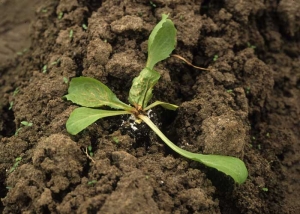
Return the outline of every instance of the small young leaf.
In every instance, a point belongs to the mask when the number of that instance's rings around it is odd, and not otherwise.
[[[65,97],[72,102],[82,106],[89,107],[100,107],[105,105],[117,109],[132,109],[132,107],[120,101],[112,91],[105,85],[99,81],[95,79],[87,77],[78,77],[71,80],[67,95]]]
[[[152,91],[154,86],[160,78],[160,74],[157,72],[153,70],[147,69],[149,68],[145,68],[140,72],[139,76],[134,78],[131,88],[129,92],[129,101],[132,105],[137,106],[144,108],[148,105],[147,104],[152,97]]]
[[[145,108],[144,109],[145,111],[150,109],[158,105],[160,105],[164,108],[170,110],[176,110],[179,106],[173,104],[160,101],[155,101],[155,102],[151,104]]]
[[[33,124],[33,123],[26,121],[21,121],[21,124],[25,126],[31,127]]]
[[[170,56],[171,52],[175,49],[176,41],[176,29],[174,26],[173,22],[169,19],[167,19],[168,15],[163,14],[162,16],[162,20],[157,24],[151,33],[148,40],[148,56],[146,65],[149,69],[153,69],[154,65],[158,62],[163,60]]]
[[[147,116],[143,115],[139,115],[139,118],[143,120],[172,150],[185,157],[199,162],[204,164],[205,165],[216,169],[232,177],[237,183],[242,184],[246,180],[248,176],[248,172],[244,162],[237,158],[228,156],[216,155],[208,155],[192,153],[182,149],[177,146],[170,141],[157,127]]]
[[[115,116],[125,114],[131,114],[127,111],[122,111],[104,110],[87,108],[83,107],[79,107],[74,110],[70,115],[69,119],[67,121],[66,126],[67,130],[70,134],[75,135],[99,119],[106,117],[113,116]]]

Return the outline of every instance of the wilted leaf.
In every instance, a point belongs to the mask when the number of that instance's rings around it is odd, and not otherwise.
[[[147,105],[147,104],[152,97],[152,93],[153,87],[156,84],[160,77],[159,73],[153,70],[147,69],[149,68],[144,68],[140,73],[138,77],[134,78],[129,94],[129,101],[132,105],[136,105],[140,106],[144,109]]]

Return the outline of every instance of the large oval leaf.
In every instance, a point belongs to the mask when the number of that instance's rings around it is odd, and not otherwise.
[[[108,106],[112,108],[119,109],[128,109],[126,110],[133,108],[119,100],[113,92],[105,85],[99,81],[95,79],[87,77],[78,77],[72,79],[69,86],[68,93],[65,97],[72,102],[82,106],[89,107],[95,107]]]
[[[176,41],[176,29],[173,23],[170,19],[167,19],[168,15],[163,14],[162,16],[162,20],[155,26],[150,35],[148,41],[148,56],[146,65],[149,69],[153,69],[154,65],[158,62],[163,60],[170,56],[171,52],[175,49]]]
[[[129,112],[125,111],[102,110],[98,109],[94,109],[83,107],[79,107],[74,110],[70,115],[69,119],[67,121],[66,126],[67,130],[70,134],[75,135],[99,119],[106,117],[119,115],[126,114],[130,114]]]

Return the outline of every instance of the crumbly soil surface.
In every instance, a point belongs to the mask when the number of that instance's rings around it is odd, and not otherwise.
[[[274,1],[250,1],[152,0],[108,0],[104,1],[84,0],[11,1],[3,0],[0,4],[1,23],[0,30],[0,180],[1,213],[124,213],[222,213],[226,214],[253,213],[300,213],[299,185],[300,175],[300,16],[300,2],[292,0]],[[153,133],[142,125],[134,132],[126,123],[127,117],[106,118],[98,121],[76,136],[69,135],[65,128],[66,120],[76,106],[62,98],[67,94],[68,83],[73,77],[82,76],[94,77],[110,87],[122,101],[126,102],[131,83],[145,65],[147,54],[147,39],[152,29],[160,19],[162,13],[168,13],[178,29],[176,53],[198,66],[208,67],[211,71],[201,71],[191,67],[176,58],[172,57],[158,64],[155,69],[161,73],[161,78],[154,90],[153,100],[166,101],[180,106],[176,113],[156,107],[157,123],[161,129],[175,144],[189,151],[208,154],[230,155],[244,159],[250,174],[246,182],[241,185],[234,184],[233,180],[219,172],[175,154]],[[21,125],[22,121],[32,122],[32,126]]]

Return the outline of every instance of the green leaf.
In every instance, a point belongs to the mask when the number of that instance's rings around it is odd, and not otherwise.
[[[106,117],[113,116],[115,116],[125,114],[130,114],[130,112],[126,111],[120,111],[106,110],[94,109],[83,107],[79,107],[74,110],[70,115],[69,119],[67,121],[66,126],[67,130],[70,134],[75,135],[99,119]]]
[[[31,127],[33,124],[33,123],[26,121],[21,121],[21,124],[25,126]]]
[[[162,16],[162,20],[155,26],[149,37],[148,42],[148,56],[146,65],[149,69],[153,69],[154,65],[158,62],[163,60],[170,56],[171,52],[175,49],[176,41],[176,29],[173,23],[170,19],[167,19],[168,15],[163,14]]]
[[[164,14],[162,14],[162,18],[160,22],[156,24],[156,25],[153,29],[150,35],[149,34],[148,43],[148,51],[149,49],[149,48],[153,43],[155,37],[157,33],[162,27],[162,26],[166,21],[168,17],[168,15]]]
[[[134,78],[132,86],[129,93],[129,102],[136,107],[144,109],[149,101],[152,97],[152,91],[154,86],[157,82],[161,75],[153,69],[154,65],[158,62],[169,57],[170,53],[174,50],[176,42],[176,30],[173,23],[170,19],[167,19],[168,16],[163,14],[162,19],[155,27],[149,37],[148,44],[148,57],[147,61],[146,68],[143,69],[138,77]]]
[[[135,106],[139,106],[143,108],[144,109],[147,105],[147,104],[152,97],[152,91],[154,86],[160,78],[160,74],[157,72],[153,70],[147,69],[149,68],[145,68],[140,72],[139,76],[134,78],[131,88],[129,92],[129,98],[128,98],[130,103]]]
[[[124,110],[132,109],[132,107],[120,101],[112,91],[105,85],[99,81],[95,79],[87,77],[78,77],[71,80],[67,95],[65,97],[72,102],[82,106],[89,107],[95,107],[108,106],[112,108],[119,109],[126,109]]]
[[[160,101],[155,101],[155,102],[151,104],[145,108],[144,109],[144,110],[148,110],[158,105],[160,105],[164,108],[170,110],[176,110],[179,106],[173,104]]]
[[[240,184],[242,184],[246,180],[248,176],[248,172],[246,167],[243,161],[237,158],[228,156],[216,155],[208,155],[192,153],[182,149],[177,146],[170,141],[157,127],[147,116],[143,115],[139,115],[139,118],[143,120],[169,147],[179,154],[185,157],[199,162],[204,164],[205,165],[216,169],[230,176],[234,179],[234,181]]]

